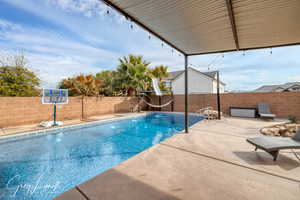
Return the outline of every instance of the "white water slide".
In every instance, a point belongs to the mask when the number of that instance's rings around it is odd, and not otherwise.
[[[152,84],[154,91],[157,97],[158,96],[163,96],[163,94],[159,87],[159,82],[157,78],[153,78],[152,80]],[[148,105],[152,107],[161,108],[166,106],[170,104],[171,102],[172,104],[173,99],[172,99],[166,103],[162,105],[155,105],[148,102],[143,98],[141,99]]]
[[[159,87],[159,82],[157,78],[152,78],[152,85],[156,95],[158,96],[162,96],[163,95]]]

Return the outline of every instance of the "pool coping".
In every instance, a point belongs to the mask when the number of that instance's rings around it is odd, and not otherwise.
[[[128,119],[133,118],[135,118],[153,113],[162,113],[183,114],[182,112],[178,112],[160,111],[149,111],[151,112],[136,113],[134,114],[136,115],[115,117],[107,119],[102,119],[94,121],[68,125],[56,127],[52,127],[44,129],[36,130],[32,131],[28,131],[6,135],[0,137],[0,144],[20,139],[20,137],[21,137],[25,139],[29,137],[36,136],[40,136],[48,134],[50,132],[55,133],[60,132],[66,129],[71,130],[81,128],[94,126],[98,125],[105,124],[116,121]],[[200,116],[204,116],[198,113],[189,113],[189,115],[196,115]],[[181,131],[174,132],[177,134],[185,131],[183,130]],[[194,126],[192,125],[193,126],[188,126],[190,127]]]
[[[32,136],[40,135],[44,135],[50,132],[52,132],[54,133],[62,131],[66,129],[70,130],[79,128],[88,127],[94,126],[100,124],[104,124],[118,120],[121,120],[129,118],[134,118],[140,116],[142,116],[147,114],[149,113],[137,113],[136,115],[132,116],[123,116],[106,119],[96,120],[97,121],[86,122],[75,124],[68,125],[55,127],[52,127],[38,130],[21,132],[22,133],[17,133],[6,135],[0,137],[0,145],[4,139],[4,142],[12,140],[20,138],[18,137],[22,137],[26,138]]]

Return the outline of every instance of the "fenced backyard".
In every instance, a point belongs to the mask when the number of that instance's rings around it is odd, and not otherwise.
[[[272,92],[268,93],[229,93],[221,94],[221,109],[224,114],[229,114],[229,106],[246,107],[256,107],[258,102],[266,102],[270,103],[271,111],[279,117],[282,118],[288,118],[289,116],[293,116],[300,120],[300,92]],[[53,106],[41,104],[41,97],[0,97],[0,109],[1,113],[0,118],[0,127],[4,127],[38,123],[42,121],[47,121],[52,120],[53,110]],[[130,112],[137,107],[138,98],[132,97],[85,97],[84,102],[84,116],[88,118],[88,117],[105,114],[111,114],[125,112]],[[58,113],[57,111],[58,120],[62,120],[80,119],[82,111],[81,101],[81,97],[69,97],[69,104],[67,104],[58,106]],[[216,109],[216,94],[191,94],[189,97],[189,112],[195,112],[202,108],[210,106]],[[179,112],[184,112],[184,95],[174,95],[174,111]],[[162,96],[162,102],[167,102],[170,98],[170,96]],[[171,111],[171,105],[162,108],[162,111]],[[158,100],[157,96],[152,98],[154,104],[158,104]]]

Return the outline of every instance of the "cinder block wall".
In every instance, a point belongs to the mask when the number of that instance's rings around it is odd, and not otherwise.
[[[41,97],[0,97],[0,127],[14,126],[19,125],[38,123],[42,121],[49,121],[53,119],[53,105],[47,105],[41,104]],[[84,102],[84,116],[87,117],[96,115],[105,114],[125,112],[130,112],[132,107],[136,106],[138,102],[138,99],[133,97],[85,97]],[[81,97],[69,97],[69,104],[58,105],[57,114],[58,120],[79,119],[81,116]]]
[[[258,102],[268,102],[271,106],[271,111],[279,117],[287,118],[290,115],[296,116],[299,122],[300,118],[300,92],[273,92],[271,93],[231,93],[221,94],[221,106],[222,112],[228,114],[230,106],[256,107]],[[0,127],[12,126],[36,123],[52,120],[53,109],[53,105],[42,105],[40,97],[0,97]],[[138,102],[138,99],[133,97],[86,97],[84,101],[84,114],[86,118],[95,115],[124,112],[130,112],[131,108],[136,106]],[[69,97],[69,104],[62,105],[57,112],[58,120],[79,119],[81,116],[81,97]],[[216,94],[193,94],[189,96],[189,111],[194,112],[201,108],[209,106],[216,108]],[[184,112],[184,95],[174,95],[174,111],[180,112]],[[166,103],[170,98],[170,96],[164,96],[162,99],[162,104]],[[164,111],[171,111],[171,105],[170,105],[162,109]],[[158,98],[152,97],[154,104],[158,104]]]
[[[279,117],[286,118],[290,115],[296,116],[299,122],[300,118],[300,92],[271,92],[267,93],[229,93],[221,94],[221,109],[223,113],[229,114],[229,106],[257,107],[257,103],[262,102],[266,102],[270,103],[271,112],[275,114]],[[215,94],[193,94],[189,96],[189,111],[194,112],[201,108],[212,106],[215,110],[217,107],[217,98]],[[174,95],[174,110],[180,112],[184,112],[184,95]],[[171,97],[167,96],[164,96],[162,102],[163,103],[167,101]],[[166,111],[170,111],[170,106],[169,106],[162,109]],[[159,102],[156,97],[154,103]]]

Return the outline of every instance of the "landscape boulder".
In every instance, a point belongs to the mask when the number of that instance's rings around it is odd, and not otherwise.
[[[287,123],[285,124],[280,124],[267,127],[262,128],[260,131],[263,135],[269,136],[286,137],[292,137],[298,130],[300,126],[300,124],[291,123]]]

